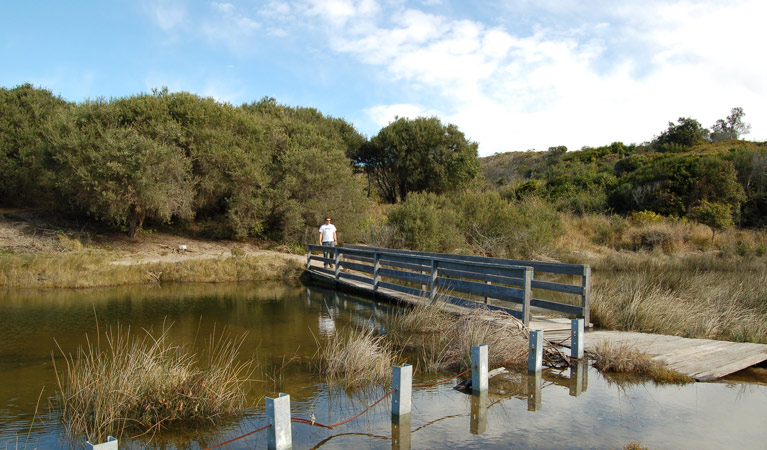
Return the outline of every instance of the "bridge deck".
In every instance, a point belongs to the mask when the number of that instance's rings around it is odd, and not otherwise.
[[[584,337],[585,351],[593,350],[601,341],[608,341],[616,346],[627,345],[649,355],[662,364],[699,381],[711,381],[760,363],[767,360],[767,345],[761,344],[741,343],[703,339],[694,339],[648,333],[597,330],[587,332]],[[529,328],[533,330],[544,330],[544,337],[553,342],[560,342],[570,336],[570,320],[566,318],[532,315]],[[395,302],[415,305],[428,302],[428,299],[383,288],[379,288],[377,295]],[[341,278],[338,283],[339,287],[372,295],[372,288],[369,284]],[[335,280],[330,275],[311,271],[306,271],[316,280],[334,284]],[[451,304],[446,306],[458,312],[465,309]]]

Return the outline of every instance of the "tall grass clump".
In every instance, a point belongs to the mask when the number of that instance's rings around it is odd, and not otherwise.
[[[427,372],[461,371],[471,367],[471,346],[488,344],[490,361],[510,367],[522,367],[526,365],[529,336],[528,332],[520,322],[508,314],[479,308],[459,313],[447,310],[442,302],[437,302],[432,305],[420,305],[413,308],[390,316],[387,323],[388,337],[395,347],[415,354],[420,367]],[[564,361],[555,349],[548,349],[545,357],[548,364],[557,364]]]
[[[242,412],[246,405],[246,387],[254,369],[252,362],[239,360],[238,355],[245,336],[238,339],[212,336],[206,350],[200,355],[169,342],[167,328],[157,337],[148,332],[140,337],[118,327],[105,333],[103,345],[100,339],[94,344],[89,341],[74,354],[64,355],[65,368],[60,374],[56,366],[59,390],[55,407],[59,412],[68,436],[75,442],[85,439],[91,442],[105,442],[108,435],[119,437],[144,435],[175,424],[204,423],[215,423],[224,418]]]
[[[626,344],[612,344],[604,340],[598,344],[591,353],[594,367],[603,372],[625,374],[642,375],[650,377],[658,383],[689,383],[695,380],[666,367],[656,362],[648,355]]]
[[[319,351],[319,371],[328,378],[328,384],[339,384],[346,389],[352,389],[385,384],[391,381],[391,369],[395,357],[395,353],[390,344],[381,335],[375,335],[373,330],[368,328],[355,328],[344,332],[335,334],[321,344]]]

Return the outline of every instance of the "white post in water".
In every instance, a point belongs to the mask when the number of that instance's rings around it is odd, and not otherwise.
[[[478,393],[483,392],[488,390],[488,348],[486,344],[482,344],[478,346],[473,346],[471,350],[472,360],[472,392]]]
[[[543,330],[530,331],[529,351],[528,366],[528,372],[540,372],[542,368],[543,344]]]
[[[271,450],[283,450],[292,448],[292,433],[290,407],[290,396],[287,394],[280,393],[278,398],[266,398],[266,410],[268,422],[271,426],[268,430],[268,437],[267,448]]]
[[[392,388],[396,390],[393,395],[392,404],[392,416],[403,416],[411,413],[412,398],[412,366],[408,364],[400,366],[393,366],[393,373]]]
[[[86,450],[118,450],[118,439],[108,435],[107,442],[99,444],[92,444],[88,441],[86,441]]]
[[[571,320],[571,357],[577,359],[582,359],[584,355],[584,319],[576,319]]]

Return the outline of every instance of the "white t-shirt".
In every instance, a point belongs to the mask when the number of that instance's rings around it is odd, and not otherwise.
[[[319,231],[322,235],[322,242],[334,242],[334,234],[337,230],[333,224],[324,224],[320,226]]]

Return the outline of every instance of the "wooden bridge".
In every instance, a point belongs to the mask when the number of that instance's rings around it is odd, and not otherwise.
[[[309,244],[307,254],[307,270],[341,286],[388,297],[401,301],[413,302],[412,296],[433,302],[436,297],[458,306],[471,307],[482,306],[492,310],[502,310],[521,320],[527,327],[533,327],[531,321],[542,329],[570,329],[568,320],[553,320],[552,315],[560,316],[564,314],[589,320],[590,267],[586,265],[514,260],[485,257],[387,249],[354,245],[339,247],[325,247]]]
[[[307,273],[314,278],[336,287],[385,298],[395,302],[413,304],[432,303],[437,297],[457,307],[482,307],[504,311],[519,319],[531,330],[543,330],[546,338],[552,341],[567,339],[571,333],[570,317],[584,318],[589,325],[590,269],[588,265],[553,263],[387,249],[363,246],[325,247],[309,244],[307,252]],[[767,345],[683,338],[675,336],[615,331],[593,331],[585,333],[584,342],[587,352],[605,340],[617,346],[625,345],[648,354],[658,362],[700,381],[711,381],[767,360]]]

